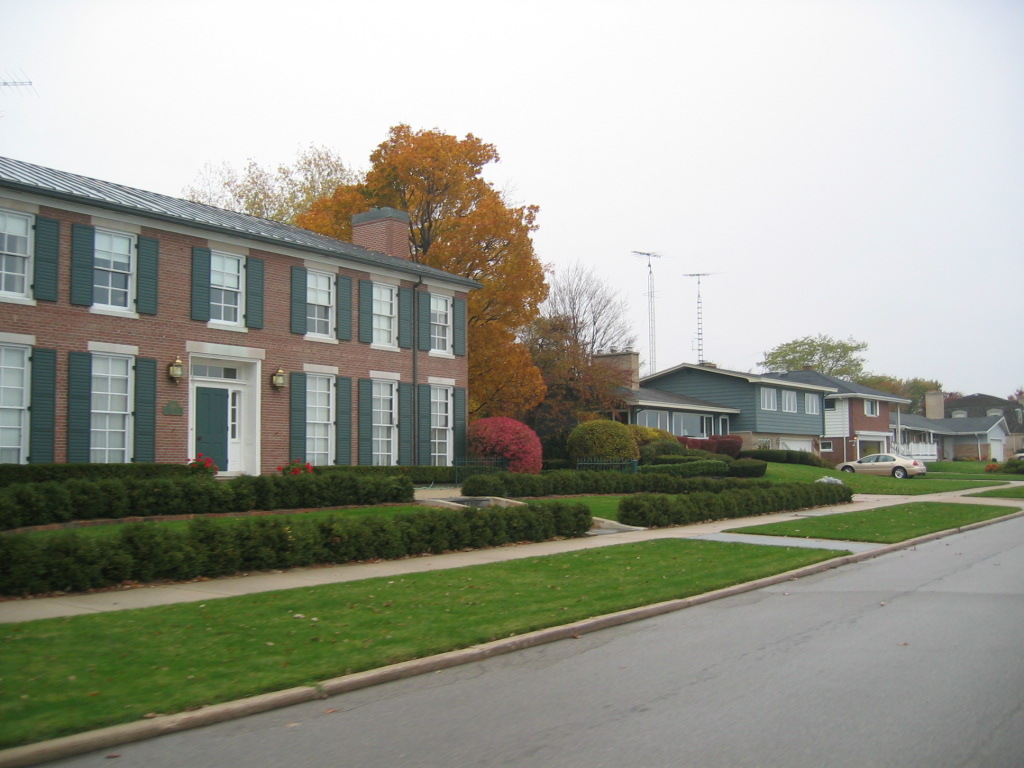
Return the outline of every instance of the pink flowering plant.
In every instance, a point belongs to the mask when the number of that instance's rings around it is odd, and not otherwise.
[[[195,458],[187,460],[187,465],[190,471],[190,474],[202,477],[212,477],[220,470],[212,458],[201,453],[198,453]]]
[[[300,458],[295,458],[287,463],[277,467],[277,469],[281,474],[286,476],[304,474],[314,474],[314,466],[308,462]]]

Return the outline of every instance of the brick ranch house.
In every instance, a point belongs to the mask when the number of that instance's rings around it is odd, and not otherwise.
[[[0,462],[184,462],[200,453],[213,457],[225,475],[268,473],[297,456],[317,465],[449,464],[464,451],[467,414],[466,300],[479,283],[410,261],[407,215],[392,209],[377,209],[355,217],[352,244],[283,224],[0,157]]]

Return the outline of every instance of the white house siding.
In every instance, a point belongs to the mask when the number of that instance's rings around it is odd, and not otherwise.
[[[848,415],[849,401],[845,399],[840,399],[835,401],[836,406],[834,410],[824,410],[824,437],[849,437],[849,420]]]

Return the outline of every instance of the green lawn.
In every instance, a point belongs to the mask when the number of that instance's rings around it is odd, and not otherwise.
[[[618,521],[618,507],[623,495],[600,495],[598,496],[575,496],[522,499],[531,503],[559,502],[566,501],[583,504],[588,507],[592,516],[614,521]]]
[[[964,474],[985,474],[985,468],[990,462],[978,461],[946,461],[942,462],[925,462],[929,472]]]
[[[985,497],[1015,499],[1024,499],[1024,484],[1015,484],[1005,487],[976,493],[967,495],[973,497]]]
[[[0,625],[0,747],[9,747],[142,718],[148,713],[169,713],[318,681],[621,610],[707,592],[837,557],[843,552],[688,540],[663,540],[442,571],[128,611]]]
[[[883,543],[894,543],[934,532],[953,529],[972,523],[1004,516],[1015,511],[1006,507],[955,503],[914,502],[885,508],[804,518],[794,521],[736,528],[729,531],[755,534]]]
[[[803,482],[812,482],[823,476],[833,476],[839,478],[856,493],[871,494],[922,495],[947,491],[962,490],[998,484],[1002,481],[980,477],[976,480],[948,480],[927,476],[899,480],[895,478],[842,472],[803,465],[775,463],[769,463],[765,477],[771,481],[780,483]]]

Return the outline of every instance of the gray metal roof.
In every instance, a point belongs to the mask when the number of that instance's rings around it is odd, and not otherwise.
[[[913,414],[900,414],[898,422],[902,427],[910,429],[934,432],[947,435],[965,435],[986,434],[1002,420],[1002,416],[989,416],[981,417],[930,419]],[[896,414],[890,414],[890,426],[894,427],[898,424]]]
[[[889,402],[908,404],[912,402],[910,399],[904,398],[847,380],[825,374],[812,370],[798,370],[783,372],[770,372],[762,375],[766,378],[772,378],[787,382],[794,382],[832,387],[838,390],[836,394],[825,396],[829,399],[839,399],[853,397],[869,398]]]
[[[394,257],[286,224],[198,203],[44,167],[0,156],[0,187],[66,201],[88,204],[102,209],[145,216],[152,219],[186,225],[219,234],[238,236],[270,245],[284,246],[321,255],[342,259],[370,268],[384,268],[413,275],[443,280],[470,289],[481,287],[479,282],[405,259]]]

